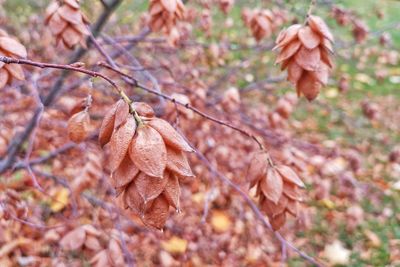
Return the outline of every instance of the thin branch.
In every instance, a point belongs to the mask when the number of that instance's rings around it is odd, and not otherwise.
[[[273,230],[271,225],[265,218],[255,203],[251,199],[238,185],[234,183],[228,178],[223,174],[218,171],[208,160],[203,154],[196,150],[195,151],[196,155],[206,166],[212,174],[219,178],[222,182],[226,184],[236,191],[245,201],[249,205],[251,209],[255,214],[257,218],[261,221],[264,226],[273,232],[275,237],[279,240],[280,243],[291,249],[297,253],[303,258],[316,266],[320,267],[324,266],[316,260],[299,249],[291,243],[284,238],[280,233]]]
[[[258,140],[256,136],[237,126],[233,125],[228,122],[218,119],[207,114],[192,106],[188,103],[183,103],[170,96],[154,90],[149,88],[144,85],[140,83],[134,78],[111,66],[104,62],[100,62],[99,64],[131,80],[127,83],[137,87],[145,91],[155,95],[160,96],[170,101],[188,109],[209,120],[232,129],[250,138],[257,143],[260,149],[264,150],[262,143]]]

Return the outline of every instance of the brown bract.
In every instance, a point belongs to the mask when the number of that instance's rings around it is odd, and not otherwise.
[[[59,1],[54,1],[50,4],[46,10],[45,18],[45,22],[49,27],[52,33],[55,35],[57,44],[62,43],[66,47],[72,50],[76,44],[80,43],[82,47],[86,47],[85,38],[89,33],[87,27],[88,21],[86,17],[81,13],[79,4],[79,0],[68,0],[66,1],[61,1],[62,3],[60,5]]]
[[[83,141],[87,136],[89,131],[90,118],[89,113],[85,110],[77,113],[76,112],[73,116],[72,115],[68,121],[68,127],[67,125],[69,139],[74,142],[79,143]]]
[[[255,152],[251,161],[247,176],[247,179],[250,183],[250,187],[256,186],[256,192],[261,208],[267,215],[274,230],[278,230],[286,223],[286,212],[296,217],[298,209],[298,202],[302,200],[299,188],[304,187],[304,184],[294,171],[290,167],[283,165],[271,165],[268,153],[264,151]]]
[[[111,183],[116,190],[117,196],[121,196],[123,208],[128,208],[141,218],[144,224],[157,229],[161,229],[167,220],[169,212],[169,205],[179,211],[180,180],[190,177],[194,177],[187,159],[184,153],[194,151],[185,140],[167,121],[154,117],[154,111],[150,106],[144,103],[134,102],[131,106],[139,118],[130,113],[128,104],[120,100],[106,113],[99,134],[99,141],[102,146],[109,144],[111,152],[110,159]]]
[[[264,38],[270,37],[272,33],[276,30],[276,28],[280,26],[283,21],[281,19],[277,19],[276,15],[279,13],[273,12],[267,9],[262,10],[256,9],[252,11],[246,10],[242,13],[242,18],[244,21],[244,23],[250,27],[252,34],[257,41],[257,42]]]
[[[295,24],[285,30],[281,31],[277,38],[275,49],[281,49],[275,63],[281,63],[282,69],[288,69],[288,80],[295,85],[298,96],[302,94],[310,101],[317,97],[321,88],[327,84],[330,70],[333,66],[330,56],[333,52],[332,45],[334,38],[328,27],[320,17],[309,15],[306,25]]]
[[[185,15],[185,8],[181,0],[150,0],[149,12],[150,16],[150,21],[149,25],[152,30],[156,32],[160,31],[164,31],[166,34],[170,34],[173,30],[176,30],[176,26],[179,21],[184,19]]]
[[[5,56],[15,58],[27,58],[27,53],[26,48],[20,43],[16,40],[11,37],[4,31],[0,29],[0,56]],[[14,78],[18,80],[24,80],[25,76],[21,65],[15,64],[6,64],[0,61],[0,89],[6,85],[11,83]]]

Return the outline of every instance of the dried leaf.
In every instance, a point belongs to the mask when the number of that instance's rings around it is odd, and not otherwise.
[[[111,172],[115,172],[125,157],[127,153],[130,144],[135,133],[136,127],[136,122],[133,116],[129,116],[125,124],[115,131],[111,138],[110,143],[111,152],[110,159],[110,166]]]
[[[117,104],[114,104],[111,109],[109,109],[105,115],[100,128],[99,135],[99,142],[101,146],[102,147],[108,143],[109,142],[112,135],[114,129],[115,113],[117,108]]]
[[[150,208],[146,211],[144,215],[143,222],[147,225],[153,227],[157,229],[162,229],[164,226],[168,218],[169,210],[169,206],[168,202],[165,197],[161,195],[161,196],[155,199]]]
[[[76,250],[80,248],[81,248],[84,243],[86,238],[86,234],[85,230],[81,227],[79,227],[69,232],[62,238],[60,242],[60,246],[65,250]]]
[[[9,72],[10,75],[19,80],[24,80],[25,78],[25,76],[21,65],[13,64],[7,64],[3,67]]]
[[[249,168],[247,172],[246,180],[251,183],[250,184],[250,188],[254,187],[256,183],[264,177],[266,176],[268,163],[268,153],[264,152],[265,151],[255,152],[250,163]]]
[[[166,177],[162,178],[149,176],[142,172],[135,178],[134,182],[139,193],[145,202],[147,202],[156,198],[163,192],[168,182],[168,178]]]
[[[98,239],[94,236],[87,236],[87,237],[84,243],[85,247],[89,249],[94,251],[98,251],[102,249],[102,247]]]
[[[139,172],[139,170],[134,164],[131,160],[128,153],[126,153],[125,157],[115,172],[111,175],[112,179],[113,183],[112,181],[113,186],[117,188],[125,186],[133,180]]]
[[[129,115],[129,105],[122,99],[121,99],[117,102],[116,107],[114,125],[114,129],[118,129],[119,127],[125,123]]]
[[[292,183],[300,187],[305,187],[304,183],[302,181],[298,176],[290,167],[283,165],[279,165],[275,167],[284,180],[290,183]]]
[[[26,49],[22,44],[15,40],[9,37],[0,37],[0,45],[1,49],[6,51],[12,54],[22,58],[26,58],[27,57],[27,53]]]
[[[153,119],[149,121],[148,125],[149,125],[156,130],[157,130],[164,140],[166,144],[176,149],[189,152],[192,152],[193,150],[185,140],[167,121],[157,118],[153,118]]]
[[[272,168],[268,168],[266,178],[261,180],[261,187],[262,191],[266,197],[270,200],[275,203],[279,203],[278,202],[282,194],[283,188],[283,183],[281,178],[279,174]]]
[[[113,266],[125,266],[125,262],[123,252],[121,248],[119,243],[113,238],[112,238],[109,243],[108,250],[108,254],[110,261],[111,262]]]
[[[152,202],[145,203],[144,200],[137,190],[135,183],[131,183],[124,192],[123,199],[126,205],[131,209],[137,214],[141,216],[143,215],[146,209],[146,208],[150,206]]]
[[[321,37],[309,27],[307,26],[305,26],[300,29],[298,33],[298,36],[303,45],[308,49],[313,49],[317,47],[321,42]]]
[[[301,46],[301,42],[298,40],[294,40],[294,41],[290,43],[281,50],[276,60],[275,64],[278,64],[291,57],[296,54],[296,53],[299,49]]]
[[[328,27],[321,17],[317,17],[319,16],[310,15],[308,19],[308,23],[311,28],[315,31],[318,32],[326,38],[332,42],[334,42],[334,38]]]
[[[305,70],[311,71],[315,71],[319,69],[320,63],[320,50],[319,48],[315,48],[310,50],[305,47],[301,47],[297,53],[296,52],[295,59],[296,63],[300,66]]]
[[[276,231],[278,230],[285,224],[286,220],[286,213],[284,212],[281,213],[271,218],[270,219],[271,225],[274,231]]]
[[[88,112],[84,110],[73,115],[68,121],[68,127],[67,125],[69,139],[74,142],[79,143],[83,141],[87,136],[89,131],[90,117]]]
[[[229,217],[225,212],[221,211],[213,211],[212,213],[211,220],[211,224],[213,228],[216,232],[224,232],[228,231],[231,227],[232,223],[230,218]]]
[[[179,210],[180,187],[178,178],[174,175],[170,173],[167,172],[164,178],[164,179],[168,179],[168,181],[166,185],[163,193],[169,204],[177,210]]]
[[[180,238],[176,236],[172,236],[169,240],[165,241],[162,241],[161,244],[162,248],[168,252],[174,254],[181,254],[185,252],[187,248],[187,244],[188,244],[187,240]]]
[[[194,177],[194,174],[193,174],[190,166],[186,157],[182,151],[178,151],[174,149],[167,146],[167,169],[171,170],[171,171],[180,176],[187,177]]]
[[[131,104],[132,108],[141,116],[150,118],[154,117],[154,112],[153,108],[149,105],[143,102],[135,102]]]
[[[137,135],[133,140],[130,147],[129,152],[131,159],[140,170],[149,176],[158,177],[162,178],[166,167],[167,161],[167,157],[166,148],[163,140],[160,134],[154,129],[147,125],[143,125],[138,127],[137,131]]]

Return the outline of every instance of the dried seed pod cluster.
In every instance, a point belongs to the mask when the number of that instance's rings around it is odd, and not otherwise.
[[[309,15],[306,25],[295,24],[285,30],[281,31],[277,38],[275,49],[281,49],[276,60],[277,64],[281,64],[281,70],[288,69],[288,80],[296,86],[298,97],[302,94],[310,101],[317,97],[322,86],[326,85],[328,80],[329,72],[333,65],[330,55],[333,53],[332,45],[334,38],[325,22],[320,17]]]
[[[287,94],[278,100],[276,108],[272,111],[273,112],[268,113],[268,118],[270,125],[272,128],[276,128],[282,125],[283,122],[288,119],[291,114],[292,113],[297,102],[296,96],[293,94]]]
[[[45,19],[45,24],[48,25],[52,33],[56,36],[56,40],[57,44],[61,43],[65,45],[66,48],[72,49],[79,43],[84,47],[86,47],[85,36],[90,35],[86,25],[89,23],[87,19],[80,10],[79,0],[63,0],[61,1],[54,1],[50,4],[46,10]]]
[[[234,4],[234,0],[218,0],[219,7],[222,12],[226,15],[230,11]]]
[[[100,144],[103,146],[109,143],[111,153],[110,157],[111,181],[121,198],[123,206],[130,209],[139,216],[146,225],[159,229],[163,227],[168,217],[169,205],[179,211],[180,180],[194,176],[184,152],[191,152],[192,149],[183,138],[167,121],[154,117],[154,112],[151,107],[144,103],[131,103],[135,116],[131,114],[129,105],[121,99],[107,112],[101,126],[99,137]]]
[[[150,27],[154,32],[163,31],[169,35],[172,33],[176,34],[177,29],[176,28],[178,21],[183,20],[185,16],[185,7],[181,0],[151,0],[149,8],[150,18]]]
[[[271,36],[272,33],[275,27],[274,22],[273,13],[269,10],[255,10],[250,20],[250,25],[249,25],[253,35],[256,40],[259,41],[264,38],[267,37]]]
[[[14,39],[9,36],[6,32],[0,29],[0,55],[9,57],[18,58],[27,58],[27,53],[26,48],[20,43]],[[13,78],[20,80],[24,80],[25,78],[23,70],[21,65],[15,64],[6,64],[0,61],[0,89],[2,88],[7,84],[11,84]]]
[[[261,208],[267,215],[274,230],[280,229],[286,223],[286,214],[289,213],[295,217],[297,216],[299,203],[302,199],[299,191],[304,185],[302,181],[292,169],[284,165],[272,165],[272,163],[267,152],[263,151],[254,154],[248,170],[247,178],[250,183],[250,188],[256,186],[256,192]]]
[[[353,36],[357,43],[361,43],[365,41],[367,37],[369,30],[368,26],[362,21],[360,20],[354,20],[352,34],[353,32]]]

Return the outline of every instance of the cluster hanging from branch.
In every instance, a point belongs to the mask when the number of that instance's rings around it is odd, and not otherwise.
[[[169,205],[179,211],[180,181],[194,176],[184,152],[192,152],[192,149],[178,132],[166,121],[155,117],[153,109],[145,103],[137,102],[130,104],[120,99],[106,114],[101,126],[99,137],[99,141],[102,147],[109,143],[110,151],[110,157],[111,181],[122,201],[124,208],[129,208],[142,219],[143,223],[157,229],[162,229],[168,217]]]
[[[178,40],[180,35],[176,25],[185,18],[186,10],[184,5],[181,0],[151,0],[149,8],[150,20],[149,25],[152,31],[157,32],[162,31],[172,40]]]
[[[330,70],[334,66],[330,57],[333,53],[333,49],[332,45],[334,38],[325,22],[318,16],[309,15],[305,25],[295,24],[280,32],[277,38],[275,49],[281,49],[276,60],[276,64],[281,64],[281,70],[288,69],[288,80],[295,85],[299,97],[302,94],[310,101],[315,99],[318,95],[321,88],[327,84]]]
[[[25,47],[20,43],[14,39],[9,36],[5,31],[0,29],[0,55],[3,56],[18,58],[27,58],[27,51]],[[5,64],[4,62],[0,62],[0,89],[6,85],[11,83],[14,78],[20,80],[24,80],[25,76],[23,70],[21,66],[16,64]]]
[[[53,35],[55,35],[57,44],[61,43],[69,49],[73,49],[78,43],[83,47],[86,47],[85,37],[89,35],[89,32],[87,28],[88,20],[85,16],[80,9],[79,0],[64,0],[60,1],[55,1],[50,4],[46,10],[45,19],[45,24],[48,25]]]
[[[249,27],[251,31],[253,36],[256,40],[258,42],[264,38],[270,37],[275,30],[285,22],[285,14],[278,10],[273,10],[273,11],[266,9],[261,10],[259,9],[252,10],[244,9],[242,13],[242,18],[245,24],[245,25]]]
[[[299,203],[302,199],[299,189],[304,187],[303,183],[296,173],[290,168],[284,165],[274,165],[272,162],[268,153],[264,151],[261,151],[254,154],[249,167],[247,175],[247,179],[250,183],[250,188],[256,186],[256,195],[259,199],[261,210],[266,213],[274,230],[278,230],[286,223],[286,214],[289,213],[295,217],[297,216]]]

